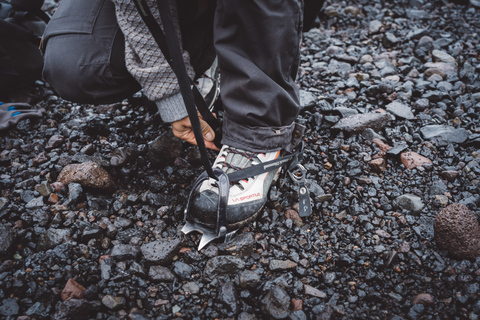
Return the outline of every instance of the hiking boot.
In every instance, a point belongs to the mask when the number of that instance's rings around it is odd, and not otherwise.
[[[230,182],[228,201],[226,212],[228,228],[231,230],[240,228],[253,221],[266,203],[268,191],[273,181],[277,180],[281,169],[279,168],[272,171],[263,173],[259,175],[242,180]],[[201,224],[207,228],[215,230],[217,221],[217,208],[219,199],[218,194],[218,187],[215,180],[210,178],[202,183],[192,203],[191,218],[197,223]],[[262,153],[250,152],[224,145],[220,151],[213,165],[214,168],[218,168],[228,174],[251,166],[273,160],[281,156],[281,151]]]

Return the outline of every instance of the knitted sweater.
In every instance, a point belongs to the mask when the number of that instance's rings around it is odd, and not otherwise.
[[[125,36],[125,56],[127,69],[142,87],[147,98],[155,102],[163,121],[168,122],[173,122],[181,119],[187,116],[187,112],[181,95],[177,79],[150,32],[140,16],[132,0],[111,0],[115,3],[117,20],[122,31]],[[155,0],[145,0],[152,13],[161,26],[160,15]],[[178,23],[177,10],[174,0],[169,0],[178,36],[181,39]],[[194,71],[190,64],[188,52],[184,51],[183,56],[189,76],[194,78]]]

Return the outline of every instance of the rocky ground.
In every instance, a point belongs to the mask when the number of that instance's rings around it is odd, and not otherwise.
[[[43,119],[21,121],[16,128],[0,134],[0,319],[282,319],[477,319],[480,312],[480,229],[478,222],[480,159],[480,55],[480,10],[467,4],[414,0],[385,2],[370,1],[327,3],[319,26],[304,35],[299,81],[302,103],[299,121],[307,127],[304,165],[313,202],[313,215],[302,219],[297,215],[297,192],[289,179],[272,189],[268,204],[257,221],[239,232],[230,244],[215,242],[197,252],[199,235],[181,235],[183,211],[193,181],[202,172],[197,149],[173,138],[151,105],[139,94],[126,101],[106,106],[80,105],[62,100],[45,84],[38,82],[30,90],[30,101],[47,110]]]

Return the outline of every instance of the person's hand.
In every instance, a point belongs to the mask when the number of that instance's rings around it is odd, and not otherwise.
[[[192,126],[188,116],[182,119],[171,123],[171,125],[174,136],[190,143],[194,145],[197,145]],[[202,132],[204,139],[205,146],[210,149],[214,150],[219,151],[219,147],[218,149],[213,142],[215,136],[215,132],[201,116],[199,115]]]

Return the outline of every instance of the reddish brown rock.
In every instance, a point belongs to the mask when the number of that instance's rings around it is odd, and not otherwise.
[[[418,154],[414,152],[408,151],[409,152],[404,152],[400,154],[400,159],[407,169],[413,169],[417,167],[421,166],[424,164],[432,164],[431,160]]]
[[[292,311],[295,311],[302,310],[303,306],[303,301],[300,299],[292,299],[291,302],[292,307]]]
[[[90,188],[103,191],[114,191],[116,188],[115,184],[112,178],[107,171],[94,161],[90,161],[79,164],[70,164],[63,168],[58,177],[57,181],[67,185],[72,182],[79,183],[83,187]]]
[[[434,222],[434,233],[435,239],[439,247],[447,251],[454,257],[460,259],[473,259],[480,256],[480,226],[476,217],[464,204],[454,203],[441,210],[436,216]]]
[[[384,152],[385,152],[392,148],[392,147],[385,143],[381,140],[377,138],[375,138],[371,141],[374,143]]]
[[[285,213],[285,219],[291,219],[295,224],[296,225],[300,227],[303,226],[303,221],[296,210],[291,209],[287,209]]]
[[[376,172],[381,172],[385,170],[386,170],[386,162],[384,158],[379,158],[373,160],[368,163],[372,170]]]
[[[49,197],[47,202],[50,204],[54,204],[58,203],[59,199],[58,197],[55,193],[51,193]]]
[[[433,306],[434,304],[434,300],[432,296],[430,294],[426,293],[420,293],[412,299],[412,303],[413,305],[417,304],[421,304],[425,306]]]
[[[37,167],[42,164],[50,160],[50,157],[45,154],[43,152],[38,155],[32,160],[32,165],[36,167]]]
[[[54,191],[54,192],[59,193],[60,193],[65,190],[65,185],[63,183],[59,182],[55,182],[51,184],[51,186]]]
[[[66,285],[61,294],[61,297],[62,301],[67,301],[73,299],[83,299],[86,288],[85,288],[74,280],[73,279],[69,279]]]

